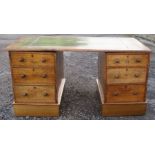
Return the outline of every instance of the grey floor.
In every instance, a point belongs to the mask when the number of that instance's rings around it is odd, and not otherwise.
[[[64,56],[65,60],[65,76],[67,80],[64,91],[61,106],[61,113],[60,117],[55,118],[47,117],[17,117],[15,116],[12,108],[13,96],[11,81],[10,69],[9,64],[8,54],[5,50],[5,47],[16,39],[25,35],[2,35],[1,33],[0,38],[0,119],[10,120],[11,119],[29,120],[38,119],[48,119],[77,120],[115,120],[119,119],[122,120],[126,119],[133,120],[150,120],[155,119],[155,60],[155,44],[153,41],[149,41],[145,39],[137,38],[138,39],[151,48],[153,52],[151,58],[151,63],[149,76],[148,87],[148,106],[146,114],[143,116],[118,117],[104,117],[100,115],[100,100],[97,88],[96,81],[98,70],[97,65],[98,57],[97,53],[86,53],[82,52],[78,53],[69,52],[65,52]],[[94,36],[106,36],[104,35],[91,35]]]

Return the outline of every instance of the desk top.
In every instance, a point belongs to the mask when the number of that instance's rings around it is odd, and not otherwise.
[[[113,52],[117,51],[124,52],[138,52],[138,51],[142,52],[142,51],[146,52],[150,52],[151,50],[147,47],[137,40],[133,38],[117,37],[83,37],[63,36],[33,36],[31,37],[25,37],[18,40],[14,43],[8,46],[7,49],[9,51],[57,51],[96,51]]]

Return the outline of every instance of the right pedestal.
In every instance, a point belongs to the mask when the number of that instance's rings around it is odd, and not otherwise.
[[[136,52],[118,52],[113,51],[115,52],[111,52],[101,53],[99,55],[99,77],[97,80],[100,96],[102,104],[102,115],[107,116],[119,116],[140,115],[144,115],[146,111],[147,104],[146,103],[147,83],[149,66],[150,54],[147,52],[142,51]]]

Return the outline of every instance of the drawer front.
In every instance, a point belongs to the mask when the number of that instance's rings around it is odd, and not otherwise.
[[[145,100],[145,85],[114,85],[112,86],[108,86],[107,89],[106,102],[108,103],[129,102],[144,102]]]
[[[129,66],[133,66],[144,67],[148,66],[149,60],[149,55],[147,54],[137,54],[133,55],[129,55],[129,59],[128,57],[129,61],[127,62],[129,62]]]
[[[122,66],[126,66],[127,65],[127,61],[128,61],[127,55],[125,55],[121,54],[123,55],[119,54],[121,55],[109,54],[107,56],[107,66],[113,66],[111,67]]]
[[[55,73],[54,69],[50,68],[12,68],[13,79],[15,84],[25,85],[28,84],[43,84],[41,85],[54,84],[55,82]]]
[[[112,69],[107,69],[107,83],[110,84],[125,83],[145,83],[146,81],[147,68],[118,68],[120,69],[116,68],[110,68]]]
[[[16,103],[21,102],[26,102],[37,103],[41,102],[45,103],[49,102],[52,103],[52,102],[56,103],[55,96],[55,86],[14,86],[14,90],[15,100]]]
[[[54,67],[55,65],[55,53],[49,53],[51,52],[46,53],[42,53],[38,52],[37,53],[29,52],[24,53],[26,52],[19,53],[21,52],[12,52],[11,55],[11,63],[13,67]]]
[[[148,65],[149,61],[149,55],[147,54],[121,54],[123,55],[119,54],[108,54],[107,57],[107,66],[110,67],[125,66],[123,67],[127,66],[131,66],[132,68],[132,66],[139,67],[146,67]]]

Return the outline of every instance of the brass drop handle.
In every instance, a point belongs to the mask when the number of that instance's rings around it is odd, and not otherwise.
[[[24,97],[28,96],[28,93],[24,93],[23,96],[26,96]]]
[[[133,95],[138,95],[138,92],[133,92]]]
[[[21,78],[25,78],[26,76],[27,75],[23,74],[22,73]]]
[[[114,92],[113,95],[114,96],[118,96],[120,94],[118,92]]]
[[[47,60],[44,58],[42,59],[42,63],[46,63]]]
[[[46,92],[42,95],[46,96],[50,95]]]
[[[118,74],[117,73],[114,77],[116,78],[114,79],[119,79],[120,75]]]
[[[136,78],[140,77],[140,75],[141,74],[137,73],[134,75]]]
[[[120,60],[119,59],[115,59],[114,61],[116,64],[120,63]]]
[[[137,57],[135,61],[138,63],[142,62],[140,61],[142,60],[138,58]]]
[[[24,58],[19,58],[21,59],[18,61],[23,62],[26,60]]]
[[[43,78],[47,78],[48,75],[47,74],[43,74],[42,77]]]

